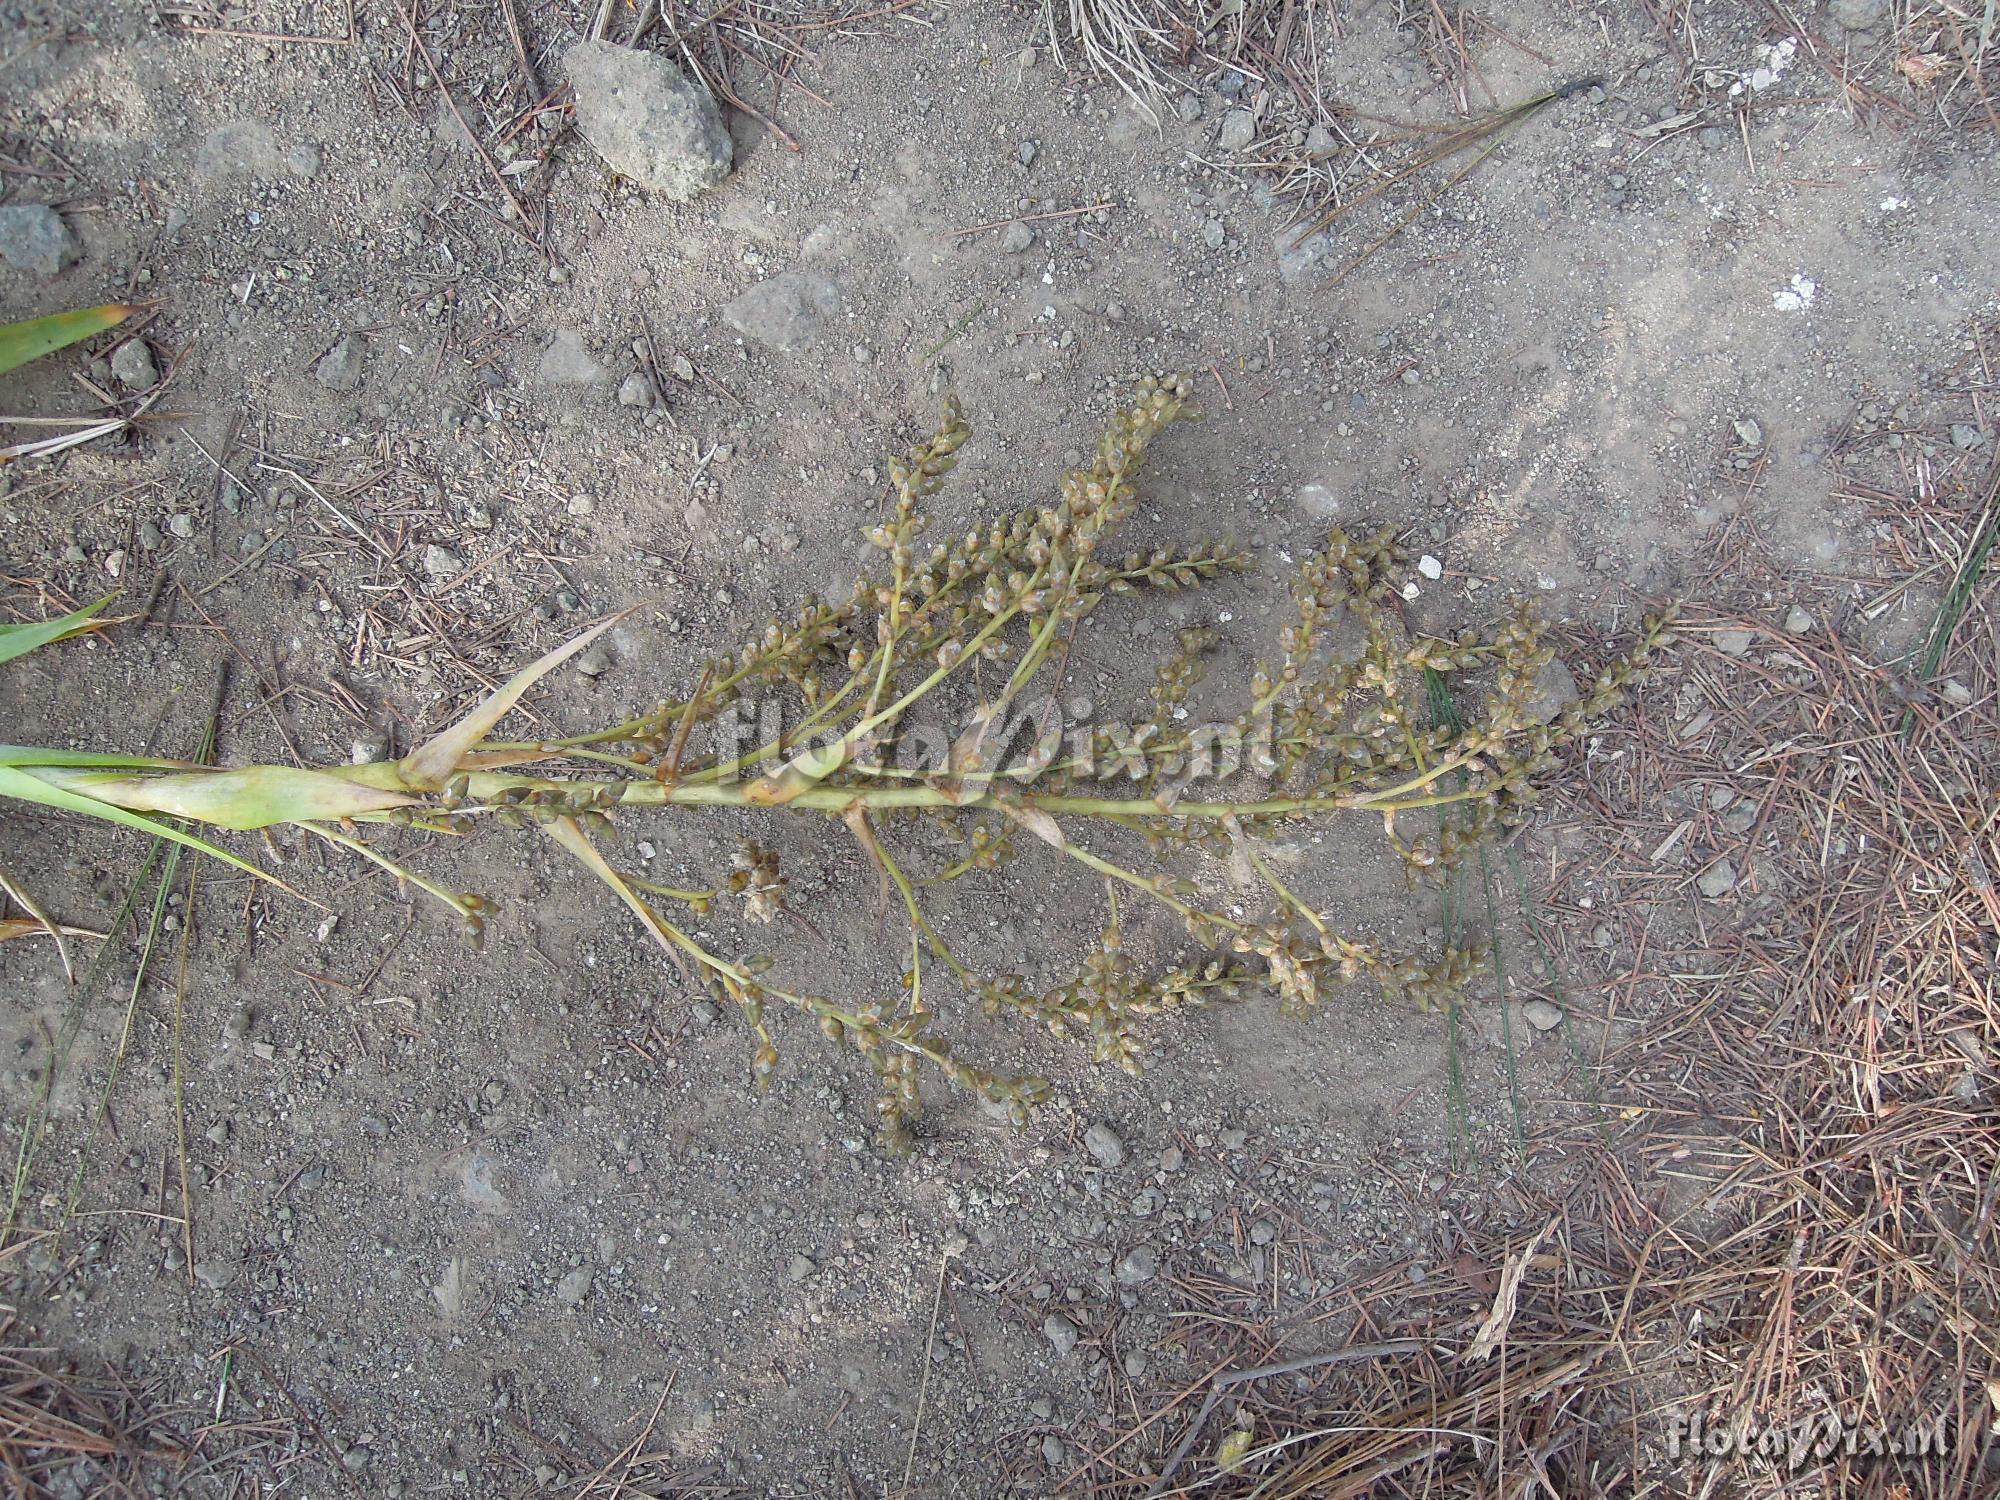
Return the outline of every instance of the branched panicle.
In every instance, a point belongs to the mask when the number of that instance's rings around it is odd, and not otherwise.
[[[1288,888],[1265,854],[1290,823],[1367,813],[1415,881],[1435,882],[1523,821],[1566,745],[1614,712],[1673,637],[1668,616],[1647,617],[1639,643],[1563,705],[1546,695],[1553,648],[1530,600],[1492,629],[1440,639],[1413,635],[1403,617],[1406,557],[1390,535],[1336,532],[1297,568],[1276,649],[1214,723],[1195,723],[1194,695],[1221,635],[1212,621],[1183,629],[1134,724],[1038,729],[1026,758],[1008,759],[1023,709],[1057,702],[1076,630],[1106,601],[1201,587],[1250,561],[1227,540],[1117,553],[1116,531],[1137,510],[1140,463],[1168,427],[1196,416],[1188,378],[1150,376],[1109,420],[1089,464],[1062,476],[1054,497],[941,544],[923,507],[955,466],[970,431],[958,403],[947,400],[935,431],[888,462],[894,504],[865,533],[886,564],[839,603],[809,598],[736,649],[691,666],[684,697],[590,734],[530,743],[481,737],[534,678],[582,644],[550,654],[473,717],[475,740],[438,771],[429,748],[402,761],[327,770],[362,803],[337,829],[319,813],[295,821],[374,860],[447,904],[473,941],[484,931],[490,904],[420,879],[351,834],[361,821],[458,834],[494,826],[543,832],[605,883],[689,977],[735,1009],[752,1037],[751,1077],[765,1085],[779,1066],[771,1003],[811,1015],[829,1040],[856,1049],[877,1077],[882,1140],[905,1146],[920,1122],[923,1072],[984,1096],[1019,1121],[1051,1094],[1045,1078],[984,1070],[960,1060],[937,1021],[940,999],[954,991],[1086,1047],[1093,1061],[1137,1072],[1146,1018],[1266,988],[1289,1016],[1311,1014],[1334,984],[1368,979],[1397,1004],[1443,1009],[1463,1003],[1480,961],[1475,945],[1422,959],[1334,929],[1325,913]],[[844,823],[909,919],[907,966],[892,994],[848,1002],[783,987],[769,957],[726,958],[678,926],[669,912],[733,912],[761,924],[788,910],[777,853],[747,842],[718,881],[684,891],[620,872],[595,841],[614,837],[637,811],[681,807],[759,809]],[[1083,865],[1113,893],[1101,943],[1067,983],[1040,991],[1021,976],[981,977],[953,951],[923,909],[929,895],[1028,855]],[[900,768],[888,752],[909,715],[943,685],[977,685],[981,703],[939,767]],[[1198,952],[1156,978],[1126,950],[1118,900],[1148,902],[1170,913]],[[715,722],[741,700],[775,693],[795,698],[775,739],[743,748]],[[946,825],[957,845],[933,866],[905,870],[895,836],[901,821],[926,817]],[[1223,899],[1175,862],[1202,852],[1254,873],[1262,900]],[[1156,863],[1128,869],[1092,847],[1106,831],[1142,833]],[[173,772],[127,778],[140,809],[203,818],[161,797]],[[1432,716],[1433,686],[1449,681],[1466,718]]]

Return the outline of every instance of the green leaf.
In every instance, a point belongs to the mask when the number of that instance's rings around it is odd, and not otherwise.
[[[97,601],[58,619],[20,624],[0,624],[0,664],[48,644],[101,628],[101,624],[92,618],[107,605],[115,595],[107,595]]]
[[[109,304],[92,308],[53,314],[0,326],[0,375],[116,325],[140,310],[137,304]]]
[[[319,772],[280,766],[260,765],[226,770],[176,772],[157,775],[124,775],[81,768],[44,767],[23,770],[33,778],[124,809],[163,814],[236,830],[251,830],[302,820],[339,820],[410,805],[417,800],[404,793],[377,789]]]
[[[220,847],[157,819],[151,818],[51,785],[13,766],[0,766],[0,795],[81,814],[158,836],[208,855],[261,880],[265,880],[301,900],[307,899],[281,880]]]

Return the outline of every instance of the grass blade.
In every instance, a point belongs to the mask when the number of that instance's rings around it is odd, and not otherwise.
[[[0,375],[29,362],[114,326],[142,309],[135,304],[108,304],[91,308],[43,316],[0,326]]]
[[[259,765],[220,771],[190,771],[154,776],[127,775],[77,768],[27,766],[20,769],[35,780],[136,812],[159,813],[239,831],[260,829],[283,823],[351,818],[411,805],[416,799],[407,794],[381,789],[317,771],[270,765]]]
[[[628,611],[602,621],[524,668],[459,722],[415,749],[399,765],[406,786],[428,790],[440,789],[466,756],[490,731],[536,681],[571,658],[628,615]]]
[[[103,624],[93,618],[116,596],[108,594],[95,602],[58,619],[40,622],[0,624],[0,664],[11,660],[48,644],[100,629]]]

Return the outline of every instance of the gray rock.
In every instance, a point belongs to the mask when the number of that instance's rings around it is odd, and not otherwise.
[[[1040,1449],[1044,1462],[1053,1467],[1058,1467],[1064,1464],[1067,1458],[1067,1449],[1062,1440],[1054,1434],[1046,1434],[1041,1442]]]
[[[1157,1259],[1154,1252],[1147,1246],[1141,1245],[1135,1247],[1122,1258],[1117,1267],[1115,1274],[1118,1281],[1125,1286],[1138,1286],[1152,1280],[1157,1273]]]
[[[626,377],[620,386],[617,395],[618,403],[622,406],[639,409],[649,409],[655,404],[655,392],[650,377],[644,373],[636,371]]]
[[[1176,101],[1175,110],[1182,121],[1191,123],[1200,119],[1204,111],[1200,95],[1189,93],[1180,96]]]
[[[10,204],[0,207],[0,257],[17,269],[42,277],[54,277],[81,258],[81,246],[74,234],[54,209],[41,204]]]
[[[712,1024],[721,1018],[721,1009],[712,1001],[704,999],[695,1002],[691,1010],[696,1019],[704,1024]]]
[[[1254,115],[1247,109],[1238,108],[1231,110],[1225,115],[1218,138],[1218,144],[1224,151],[1239,152],[1247,148],[1256,137],[1256,123]]]
[[[1747,653],[1755,639],[1755,633],[1751,630],[1735,628],[1716,631],[1712,639],[1717,649],[1728,655],[1741,657]]]
[[[128,391],[139,392],[151,389],[159,381],[159,373],[152,353],[143,338],[132,338],[117,347],[111,357],[110,363],[113,374]]]
[[[1251,1226],[1250,1237],[1253,1244],[1261,1246],[1272,1244],[1277,1235],[1277,1228],[1270,1220],[1258,1220]]]
[[[316,178],[322,169],[323,160],[321,151],[317,146],[307,143],[294,147],[285,157],[286,168],[292,175],[304,179]]]
[[[1045,1320],[1042,1331],[1059,1357],[1066,1357],[1076,1348],[1081,1332],[1069,1319],[1059,1314],[1050,1314]]]
[[[1536,1031],[1549,1031],[1560,1025],[1565,1017],[1561,1007],[1546,999],[1536,996],[1524,1002],[1521,1008],[1522,1015]]]
[[[790,1259],[787,1272],[789,1279],[795,1283],[803,1282],[811,1278],[817,1271],[817,1266],[811,1258],[801,1253],[795,1255]]]
[[[1891,12],[1891,0],[1831,0],[1829,15],[1836,23],[1849,30],[1868,30],[1881,23]]]
[[[733,144],[716,102],[702,86],[688,80],[660,54],[601,41],[584,41],[565,53],[564,64],[575,94],[576,124],[583,137],[613,170],[675,201],[685,202],[722,182],[733,165]]]
[[[1539,721],[1551,721],[1566,707],[1580,700],[1580,690],[1571,669],[1558,658],[1551,658],[1537,674],[1528,707],[1531,714]]]
[[[1797,604],[1791,606],[1784,618],[1783,627],[1786,632],[1793,634],[1803,634],[1813,629],[1816,622],[1812,612]]]
[[[340,392],[352,392],[358,388],[362,378],[364,355],[362,340],[350,334],[338,341],[315,365],[315,378],[323,387]]]
[[[1000,244],[1003,251],[1010,254],[1019,254],[1028,250],[1034,242],[1034,232],[1026,223],[1016,220],[1007,224],[1002,232]]]
[[[1205,246],[1211,250],[1216,250],[1222,247],[1226,238],[1225,226],[1220,219],[1212,217],[1204,222],[1201,231],[1201,237]]]
[[[1956,707],[1968,707],[1974,700],[1974,695],[1968,686],[1955,678],[1944,679],[1940,686],[1940,692],[1948,703]]]
[[[598,647],[592,647],[577,658],[575,666],[579,674],[594,679],[609,671],[613,663],[608,653]]]
[[[210,1289],[218,1291],[224,1289],[233,1281],[235,1274],[234,1268],[225,1264],[206,1260],[195,1262],[193,1269],[197,1280]]]
[[[158,525],[149,520],[141,523],[137,531],[137,539],[140,546],[149,551],[156,551],[164,545],[164,537]]]
[[[168,534],[179,540],[188,540],[194,536],[195,528],[193,517],[185,513],[176,512],[168,516],[164,527]]]
[[[1713,899],[1727,894],[1734,889],[1737,881],[1737,874],[1732,861],[1725,858],[1714,863],[1697,878],[1697,887],[1703,896]]]
[[[587,1295],[591,1287],[593,1276],[589,1267],[580,1266],[568,1272],[557,1283],[554,1290],[557,1300],[567,1307],[577,1307]]]
[[[462,561],[448,549],[434,543],[427,546],[422,555],[422,566],[425,573],[434,580],[443,580],[455,576],[463,567]]]
[[[1086,1151],[1100,1165],[1108,1169],[1116,1168],[1122,1165],[1127,1157],[1121,1138],[1108,1126],[1099,1122],[1091,1125],[1085,1130],[1082,1140]]]
[[[1983,446],[1987,440],[1986,435],[1974,424],[1963,422],[1952,423],[1949,432],[1953,447],[1961,451],[1973,451]]]
[[[614,372],[596,359],[585,346],[579,331],[565,328],[558,330],[539,361],[538,376],[546,384],[561,386],[608,386],[614,378]]]
[[[839,311],[842,301],[838,287],[827,278],[795,268],[748,289],[722,307],[723,320],[740,335],[777,352],[790,353],[805,348],[817,334],[823,320]]]

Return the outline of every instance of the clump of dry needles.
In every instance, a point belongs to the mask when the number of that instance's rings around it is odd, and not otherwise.
[[[538,828],[613,889],[682,972],[736,1008],[754,1036],[753,1076],[767,1081],[779,1060],[766,1009],[776,1001],[812,1015],[830,1040],[854,1046],[878,1074],[883,1143],[908,1142],[924,1065],[1004,1106],[1017,1121],[1050,1093],[1045,1079],[989,1071],[961,1061],[937,1023],[937,969],[945,970],[993,1016],[1010,1011],[1086,1045],[1095,1061],[1138,1071],[1141,1018],[1267,986],[1292,1016],[1312,1012],[1329,980],[1371,979],[1407,1004],[1452,1006],[1481,956],[1463,947],[1423,960],[1338,931],[1280,881],[1258,842],[1290,821],[1368,811],[1416,880],[1439,881],[1468,854],[1520,823],[1563,744],[1621,704],[1628,684],[1672,638],[1665,618],[1649,617],[1636,644],[1551,717],[1536,712],[1536,678],[1554,655],[1528,602],[1486,634],[1412,638],[1400,621],[1402,555],[1386,534],[1362,541],[1337,530],[1291,584],[1295,614],[1232,720],[1187,728],[1184,710],[1213,633],[1191,629],[1156,677],[1150,723],[1078,733],[1037,732],[1024,754],[1008,753],[1033,705],[1054,700],[1075,628],[1113,596],[1195,587],[1248,561],[1228,543],[1120,554],[1112,539],[1136,508],[1136,474],[1155,439],[1194,412],[1187,379],[1148,377],[1101,437],[1092,464],[1063,476],[1056,498],[948,544],[927,546],[924,501],[941,486],[970,430],[951,400],[935,433],[890,463],[895,508],[869,535],[888,565],[840,604],[806,599],[793,618],[699,669],[692,691],[639,717],[572,738],[530,742],[488,738],[524,690],[610,625],[609,620],[528,668],[465,719],[399,760],[307,771],[265,765],[227,770],[133,757],[11,750],[0,764],[0,791],[190,839],[167,818],[249,829],[287,822],[381,864],[449,905],[476,943],[490,914],[489,900],[423,879],[357,836],[369,821],[460,835],[491,827]],[[901,994],[849,1002],[779,984],[767,961],[713,953],[668,914],[738,897],[750,918],[769,920],[783,901],[783,877],[774,853],[750,844],[717,889],[671,889],[617,868],[599,844],[628,816],[651,807],[787,808],[840,819],[901,896],[912,934]],[[887,832],[915,818],[943,819],[964,839],[965,855],[938,876],[951,880],[1014,855],[1017,833],[1103,877],[1111,902],[1101,946],[1067,985],[1037,994],[1018,975],[983,979],[957,958],[932,925]],[[897,732],[932,693],[971,674],[1005,671],[939,766],[899,764]],[[1165,861],[1197,843],[1239,854],[1269,888],[1268,912],[1247,921],[1217,908]],[[1118,888],[1178,913],[1200,954],[1158,976],[1142,974],[1119,944]],[[696,732],[755,694],[795,699],[791,728],[745,753],[695,754]],[[1140,830],[1161,862],[1128,869],[1088,847],[1089,827]],[[1426,713],[1426,684],[1456,681],[1479,710],[1458,724]],[[1259,783],[1251,795],[1210,795],[1231,774]]]

